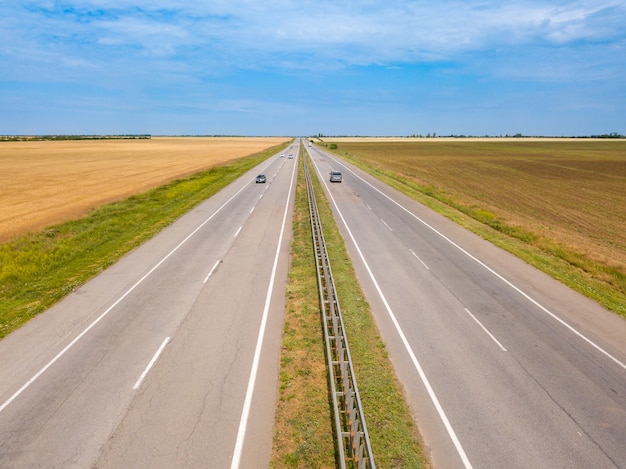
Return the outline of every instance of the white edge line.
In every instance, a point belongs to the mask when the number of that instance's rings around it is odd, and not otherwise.
[[[370,183],[341,163],[336,160],[334,161],[342,166],[348,171],[368,185],[435,233],[480,265],[511,288],[516,291],[531,303],[565,327],[574,334],[610,359],[622,368],[626,370],[626,364],[622,362],[577,330],[572,326],[542,305],[536,300],[477,258],[432,226]]]
[[[21,387],[6,401],[0,407],[0,413],[34,382],[83,337],[88,332],[106,316],[124,299],[159,267],[172,255],[224,208],[228,204],[244,190],[248,186],[246,184],[223,204],[209,217],[175,247],[166,255],[139,280],[78,335],[49,362],[42,368]]]
[[[471,312],[468,308],[464,308],[464,309],[474,320],[501,349],[505,352],[507,352],[507,350],[495,337]]]
[[[289,205],[293,188],[297,165],[294,165],[288,196],[286,201],[279,239],[275,254],[270,281],[268,286],[262,318],[257,339],[253,361],[241,416],[231,465],[231,469],[238,469],[240,465],[251,406],[259,365],[262,346],[269,314],[269,310],[280,252],[284,235]]]
[[[149,372],[156,362],[163,351],[165,347],[170,340],[170,337],[166,337],[157,351],[152,358],[143,372],[140,376],[137,381],[133,387],[133,390],[138,390],[141,384]]]
[[[410,358],[422,381],[453,444],[466,469],[471,469],[472,466],[462,446],[433,389],[407,339],[399,323],[366,260],[361,250],[328,188],[324,180],[324,184],[335,208],[344,225],[374,285],[399,336]],[[323,180],[319,169],[316,165],[316,167],[320,180]]]
[[[220,262],[220,260],[218,260],[214,265],[205,278],[203,282],[204,283],[206,283],[211,276],[213,274]]]

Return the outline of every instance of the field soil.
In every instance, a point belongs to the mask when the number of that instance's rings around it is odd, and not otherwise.
[[[578,252],[598,262],[626,271],[626,141],[599,139],[333,139],[327,138],[324,142],[337,144],[337,154],[346,154],[380,169],[401,174],[432,193],[481,213],[483,217],[496,219],[509,226],[518,227],[528,232]]]
[[[198,138],[187,137],[175,138],[160,137],[149,139],[127,140],[93,140],[0,142],[0,242],[5,242],[25,232],[37,231],[54,224],[78,218],[97,206],[128,197],[202,170],[255,153],[290,140],[284,137]]]

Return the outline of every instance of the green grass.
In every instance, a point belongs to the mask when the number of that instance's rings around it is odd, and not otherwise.
[[[117,261],[125,254],[140,245],[196,205],[211,196],[247,171],[285,146],[281,145],[227,164],[204,171],[128,199],[99,207],[83,218],[51,227],[41,232],[24,235],[13,241],[0,245],[0,338],[5,336]]]
[[[0,246],[0,339],[111,265],[189,210],[277,151],[279,146],[232,163],[202,172],[119,202],[97,208],[84,218],[51,227],[39,233],[29,234]],[[293,227],[294,231],[280,372],[280,394],[274,438],[272,467],[307,468],[336,467],[332,417],[329,398],[321,321],[304,180],[300,173]],[[387,354],[357,282],[341,238],[317,181],[316,190],[329,253],[333,261],[334,274],[374,452],[379,467],[429,467],[420,447],[418,433],[392,370]]]
[[[335,468],[335,454],[333,434],[332,413],[329,400],[324,345],[321,326],[315,262],[313,253],[304,175],[300,166],[296,188],[295,208],[293,218],[293,237],[291,249],[289,278],[286,294],[286,304],[281,356],[279,392],[273,435],[273,451],[270,468]]]
[[[284,468],[335,467],[332,434],[333,429],[332,410],[326,377],[323,333],[310,224],[302,168],[300,169],[294,218],[294,237],[292,245],[292,263],[288,288],[281,371],[279,398],[274,433],[274,451],[271,468]],[[413,468],[430,467],[420,443],[420,438],[366,301],[358,283],[349,257],[319,183],[314,176],[314,183],[320,216],[337,291],[364,411],[377,466],[388,468]]]

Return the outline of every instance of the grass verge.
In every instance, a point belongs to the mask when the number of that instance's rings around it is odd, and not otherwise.
[[[13,241],[0,245],[0,339],[55,303],[89,279],[119,260],[122,256],[150,238],[177,218],[233,181],[244,173],[284,147],[280,145],[232,162],[203,171],[117,203],[108,204],[93,210],[88,216],[77,220],[53,226],[43,231],[22,236]]]
[[[626,318],[626,277],[621,269],[595,261],[577,250],[532,232],[530,229],[512,225],[494,215],[488,210],[476,205],[467,205],[448,194],[445,190],[435,187],[427,182],[419,183],[409,176],[382,166],[369,163],[357,155],[345,151],[331,150],[337,155],[419,202],[445,216],[482,237],[493,244],[511,253],[563,283],[570,288],[595,301],[605,308]]]
[[[331,403],[328,388],[323,333],[304,174],[301,165],[297,186],[293,228],[294,232],[284,329],[278,402],[274,430],[274,445],[271,463],[271,468],[336,468]],[[333,272],[369,433],[377,465],[386,468],[413,468],[430,467],[421,445],[419,436],[366,301],[361,291],[342,239],[319,183],[314,176],[315,190],[328,253],[332,263]]]

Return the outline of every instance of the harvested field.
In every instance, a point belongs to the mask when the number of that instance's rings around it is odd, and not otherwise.
[[[163,138],[137,140],[96,140],[4,142],[0,144],[0,242],[4,242],[19,234],[42,229],[53,224],[80,217],[96,206],[130,196],[161,185],[170,181],[228,161],[252,154],[275,145],[289,142],[288,138]]]
[[[338,146],[336,152],[380,169],[400,174],[422,187],[422,191],[469,210],[476,216],[528,233],[535,243],[548,243],[574,251],[598,263],[626,272],[626,140],[526,140],[512,139],[505,141],[468,141],[440,140],[363,142],[327,139]]]

